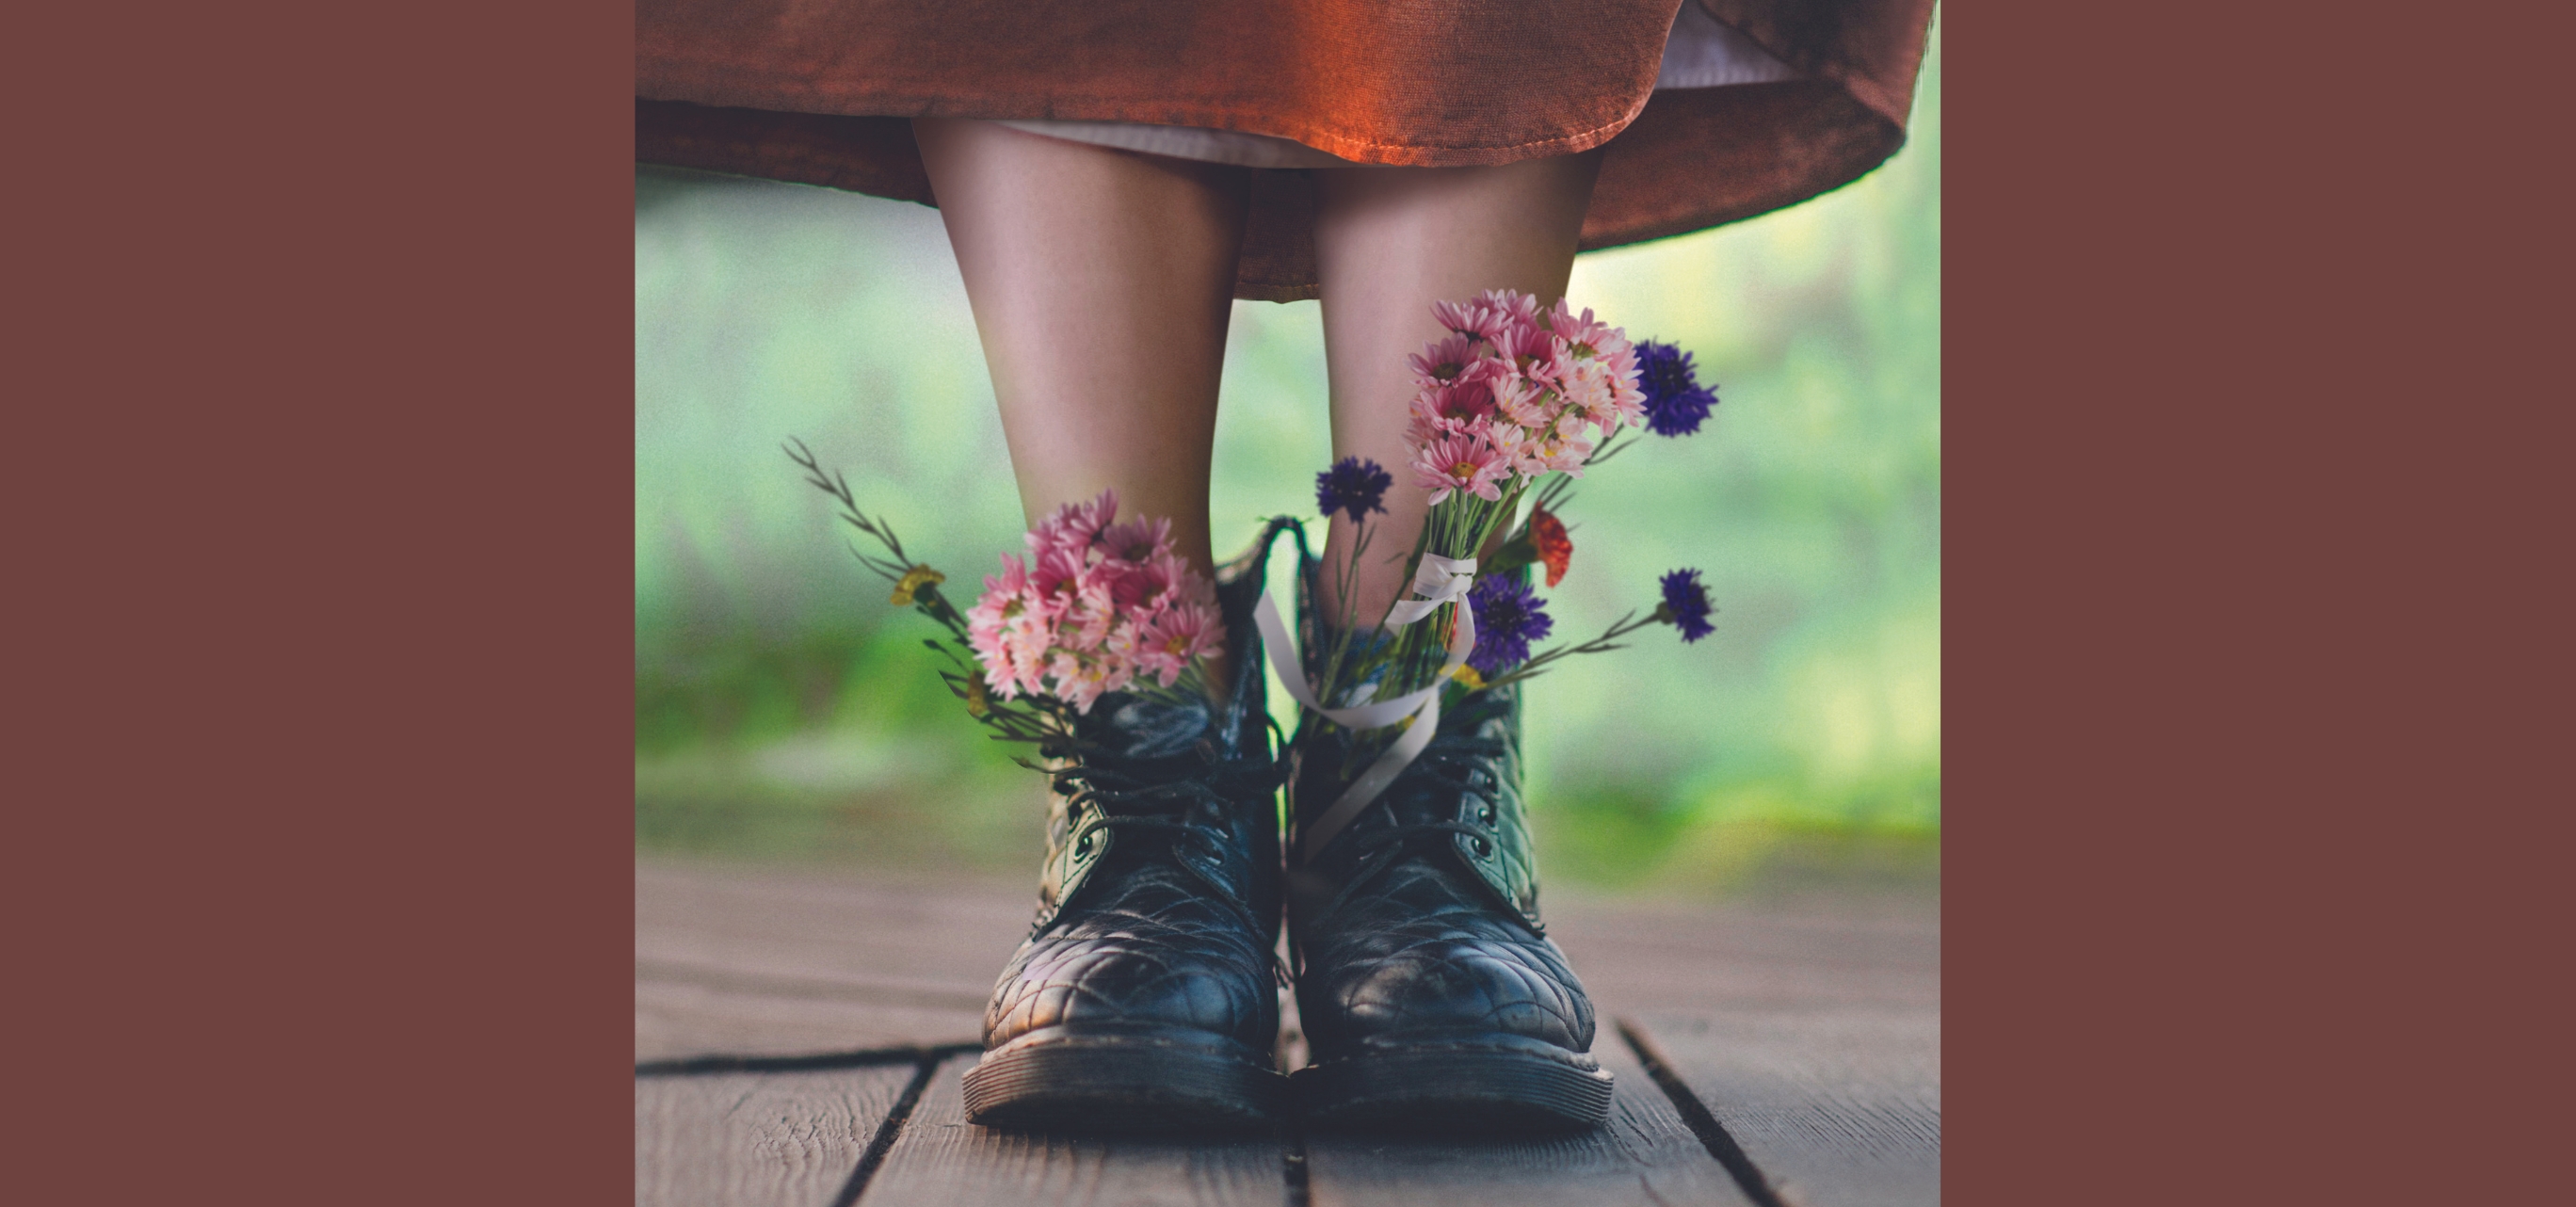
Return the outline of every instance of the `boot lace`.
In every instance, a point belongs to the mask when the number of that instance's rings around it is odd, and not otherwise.
[[[1239,801],[1275,791],[1284,778],[1284,767],[1272,759],[1223,758],[1209,741],[1202,739],[1195,750],[1198,767],[1185,770],[1187,756],[1140,765],[1109,759],[1087,760],[1050,772],[1055,791],[1067,797],[1069,815],[1077,820],[1085,809],[1097,814],[1100,829],[1168,835],[1174,854],[1194,840],[1212,851],[1223,851],[1230,814]],[[1203,883],[1257,935],[1268,930],[1244,900],[1189,860],[1177,860],[1181,867]],[[1286,972],[1273,953],[1274,972],[1285,986]]]
[[[1471,790],[1470,776],[1483,761],[1504,753],[1504,743],[1496,738],[1457,735],[1437,737],[1369,809],[1383,812],[1387,825],[1360,834],[1354,839],[1360,859],[1351,876],[1318,917],[1318,924],[1336,914],[1359,890],[1401,862],[1409,852],[1426,854],[1431,848],[1413,841],[1423,836],[1439,834],[1463,835],[1476,839],[1481,851],[1499,844],[1499,834],[1491,826],[1459,820],[1404,822],[1394,810],[1394,801],[1403,787],[1434,788],[1435,799],[1453,800]]]

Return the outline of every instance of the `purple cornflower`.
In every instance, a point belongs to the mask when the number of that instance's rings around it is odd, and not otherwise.
[[[1663,437],[1675,437],[1695,433],[1719,401],[1713,390],[1697,383],[1691,354],[1673,345],[1647,341],[1635,345],[1648,429]]]
[[[1712,611],[1706,588],[1700,581],[1700,570],[1681,568],[1662,577],[1661,586],[1663,601],[1654,618],[1674,625],[1678,628],[1685,643],[1693,642],[1714,632],[1707,618]]]
[[[1520,575],[1495,574],[1480,578],[1467,595],[1477,625],[1476,644],[1465,662],[1481,676],[1492,676],[1529,658],[1531,641],[1547,637],[1552,627],[1552,619]]]
[[[1355,524],[1372,512],[1383,513],[1382,497],[1392,484],[1391,475],[1376,462],[1356,457],[1345,457],[1317,477],[1316,493],[1319,511],[1327,518],[1337,511],[1346,512]]]

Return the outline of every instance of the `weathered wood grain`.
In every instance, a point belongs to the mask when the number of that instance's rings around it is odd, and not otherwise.
[[[640,972],[636,988],[636,1053],[638,1062],[722,1054],[754,1056],[787,1055],[973,1041],[980,1032],[980,994],[975,1011],[920,1009],[855,998],[786,996],[764,986],[738,990],[721,985],[648,979]]]
[[[1664,1060],[1793,1207],[1929,1207],[1939,1201],[1940,1145],[1939,1026],[1937,1010],[1848,1006],[1785,1011],[1737,1010],[1646,1014],[1635,1019]]]
[[[1547,903],[1550,936],[1562,947],[1596,1001],[1615,1005],[1616,1011],[1765,1009],[1784,1010],[1856,1005],[1937,1008],[1939,999],[1939,923],[1937,903],[1929,898],[1785,902],[1742,901],[1718,905],[1611,900],[1552,894]]]
[[[1497,1138],[1487,1141],[1379,1138],[1317,1133],[1306,1136],[1309,1193],[1314,1207],[1444,1207],[1557,1207],[1561,1205],[1667,1207],[1698,1203],[1742,1207],[1748,1200],[1606,1025],[1593,1053],[1616,1077],[1612,1117],[1604,1128],[1589,1134],[1540,1140]]]
[[[790,1073],[738,1074],[638,1078],[636,1085],[636,1190],[639,1207],[773,1207],[826,1207],[841,1190],[915,1072],[915,1064],[899,1064],[868,1068]]]
[[[1549,899],[1551,930],[1589,986],[1606,1022],[1597,1051],[1621,1079],[1612,1126],[1595,1137],[1469,1145],[1313,1135],[1305,1169],[1312,1203],[1744,1203],[1743,1197],[1606,1023],[1615,1014],[1634,1018],[1757,1166],[1800,1207],[1938,1202],[1938,912],[1929,898],[1696,905],[1618,901],[1558,893]],[[1030,891],[1016,881],[922,881],[874,869],[786,868],[639,859],[637,870],[637,1057],[750,1056],[973,1042],[991,980],[1026,930]],[[841,1188],[912,1070],[899,1064],[876,1069],[647,1079],[638,1083],[638,1190],[649,1201],[746,1202],[792,1182],[819,1207]],[[971,1056],[944,1063],[862,1203],[1280,1203],[1286,1194],[1282,1144],[1260,1141],[1198,1145],[998,1133],[964,1124],[958,1084]],[[816,1103],[804,1086],[870,1086],[842,1107]]]
[[[1081,1204],[1099,1207],[1207,1207],[1211,1205],[1280,1206],[1284,1197],[1284,1149],[1278,1140],[1256,1139],[1184,1142],[1123,1138],[1074,1137],[983,1128],[964,1121],[962,1075],[978,1059],[970,1054],[946,1061],[859,1201],[860,1207],[935,1205],[942,1207],[1033,1207],[1038,1204]]]
[[[639,1060],[721,1053],[774,1054],[972,1040],[980,1031],[981,1006],[1001,965],[1025,933],[1033,898],[1017,881],[921,881],[874,869],[800,869],[662,860],[637,861],[637,1055]],[[1791,1009],[1860,1004],[1938,1007],[1938,905],[1925,899],[1700,905],[1617,901],[1553,892],[1548,904],[1552,932],[1597,998],[1622,1010]]]
[[[982,1009],[996,975],[1027,929],[1034,892],[991,881],[922,882],[871,871],[764,868],[638,860],[636,1050],[638,1061],[723,1053],[761,1055],[973,1041],[980,1033]]]

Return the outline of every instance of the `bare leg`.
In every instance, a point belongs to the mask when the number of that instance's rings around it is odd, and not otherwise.
[[[1598,151],[1483,168],[1358,168],[1317,171],[1319,207],[1315,228],[1330,388],[1334,455],[1374,459],[1396,477],[1367,556],[1351,575],[1355,616],[1372,624],[1401,590],[1403,565],[1427,513],[1424,492],[1412,488],[1403,435],[1413,386],[1406,357],[1442,333],[1430,314],[1433,301],[1467,299],[1488,289],[1517,289],[1552,305],[1564,292],[1599,163]],[[1329,599],[1340,590],[1338,570],[1356,535],[1346,516],[1331,521],[1324,588]]]
[[[965,283],[994,386],[1024,512],[1031,524],[1060,505],[1116,489],[1122,515],[1167,515],[1182,556],[1211,573],[1208,492],[1218,386],[1248,199],[1249,177],[1244,169],[1148,156],[1039,136],[976,120],[916,119],[915,132]]]

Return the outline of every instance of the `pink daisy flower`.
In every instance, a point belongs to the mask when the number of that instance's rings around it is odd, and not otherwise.
[[[1496,404],[1468,412],[1458,405],[1456,396],[1429,392],[1417,397],[1412,407],[1407,432],[1407,444],[1418,449],[1451,434],[1486,434],[1489,428],[1511,420],[1499,410],[1499,399],[1489,393],[1480,394],[1479,400]],[[1504,378],[1494,384],[1500,385],[1515,379]]]
[[[1004,556],[1001,575],[986,577],[986,592],[967,613],[968,644],[982,665],[984,683],[1001,699],[1050,694],[1085,713],[1104,694],[1125,689],[1142,671],[1171,687],[1193,659],[1205,655],[1222,637],[1212,581],[1173,550],[1168,518],[1141,518],[1116,524],[1116,495],[1105,490],[1095,501],[1061,507],[1028,534],[1029,560]]]
[[[1015,601],[1028,589],[1029,579],[1024,563],[1016,556],[1005,554],[998,557],[1003,572],[997,576],[987,575],[984,580],[985,590],[969,613],[970,617],[989,608],[997,610]]]
[[[1131,613],[1149,614],[1190,596],[1191,580],[1201,578],[1189,564],[1166,547],[1151,551],[1145,560],[1127,567],[1116,578],[1112,587],[1113,598],[1120,610]]]
[[[1511,423],[1499,423],[1487,428],[1483,433],[1503,463],[1508,466],[1517,463],[1521,456],[1522,450],[1533,441],[1534,435],[1532,429]]]
[[[1544,381],[1557,375],[1556,361],[1560,343],[1555,336],[1540,328],[1515,326],[1504,331],[1494,341],[1494,356],[1522,375]]]
[[[1005,699],[1014,698],[1017,669],[1003,635],[1003,621],[997,616],[989,617],[978,614],[985,610],[980,605],[969,613],[969,644],[982,667],[986,684]]]
[[[1114,490],[1105,490],[1089,504],[1066,503],[1027,535],[1032,556],[1042,556],[1046,549],[1066,549],[1078,553],[1089,548],[1114,519],[1118,507]]]
[[[1555,419],[1560,410],[1560,403],[1555,394],[1527,378],[1513,376],[1497,382],[1494,391],[1497,412],[1514,425],[1532,428],[1545,427]]]
[[[1184,604],[1165,611],[1138,628],[1131,642],[1132,658],[1138,674],[1151,674],[1163,687],[1171,687],[1191,661],[1216,649],[1223,640],[1223,626],[1218,612],[1212,605]]]
[[[1562,300],[1549,315],[1550,328],[1567,342],[1572,361],[1566,376],[1569,393],[1574,393],[1576,377],[1584,378],[1582,403],[1588,416],[1601,426],[1605,437],[1624,424],[1637,424],[1643,421],[1643,395],[1639,387],[1635,348],[1622,330],[1597,320],[1589,307],[1577,313]]]
[[[1408,359],[1419,382],[1424,385],[1438,385],[1452,381],[1482,355],[1479,341],[1464,335],[1452,334],[1427,345],[1422,353],[1412,354]]]
[[[1625,424],[1642,425],[1645,418],[1644,406],[1645,396],[1640,387],[1640,375],[1632,353],[1623,353],[1603,359],[1610,377],[1612,412]]]
[[[1509,290],[1488,290],[1477,299],[1477,304],[1496,317],[1501,325],[1508,327],[1530,328],[1540,326],[1540,313],[1537,300],[1534,296]]]
[[[1518,474],[1534,478],[1546,472],[1563,472],[1580,479],[1584,463],[1597,446],[1592,440],[1559,432],[1526,441],[1514,452],[1513,467]],[[1579,421],[1572,425],[1577,432],[1583,427]]]
[[[1003,574],[984,578],[986,590],[966,613],[969,644],[985,668],[985,682],[1005,699],[1013,699],[1023,685],[1035,691],[1035,662],[1048,642],[1042,636],[1034,650],[1029,648],[1028,631],[1047,629],[1043,617],[1032,613],[1033,594],[1021,559],[1005,554],[1000,558]]]
[[[1447,385],[1431,386],[1418,391],[1411,404],[1407,442],[1418,447],[1448,432],[1464,431],[1491,420],[1496,412],[1495,386],[1508,379],[1508,373],[1497,361],[1481,360],[1470,365],[1457,380]]]
[[[1492,502],[1500,499],[1500,482],[1509,473],[1510,465],[1484,432],[1451,432],[1424,446],[1411,464],[1417,475],[1417,485],[1431,492],[1430,505],[1437,506],[1454,490],[1464,490]]]
[[[1034,694],[1043,692],[1043,675],[1048,664],[1049,652],[1055,645],[1054,625],[1048,617],[1034,611],[1024,611],[1021,615],[1007,620],[1001,634],[1006,666],[1019,690]]]
[[[1630,351],[1630,346],[1623,329],[1612,327],[1595,319],[1593,312],[1587,307],[1577,315],[1565,301],[1560,300],[1548,316],[1548,327],[1554,334],[1568,343],[1571,354],[1577,359],[1604,357],[1618,351]]]
[[[1169,546],[1171,521],[1162,517],[1141,517],[1105,528],[1097,538],[1096,547],[1108,557],[1132,564],[1141,564]]]
[[[1504,326],[1501,318],[1491,310],[1475,302],[1459,303],[1436,301],[1432,307],[1433,315],[1443,328],[1456,335],[1478,340],[1489,340]]]
[[[1455,381],[1423,392],[1431,399],[1431,410],[1442,419],[1452,421],[1460,426],[1493,414],[1496,404],[1494,387],[1497,379],[1506,376],[1497,361],[1480,360],[1461,373]]]
[[[1418,448],[1463,425],[1443,417],[1438,408],[1439,399],[1434,391],[1427,390],[1417,394],[1410,405],[1406,439],[1407,446]]]
[[[1636,375],[1633,370],[1623,377],[1608,357],[1578,361],[1569,388],[1583,390],[1586,417],[1599,425],[1604,438],[1625,425],[1642,425],[1644,420],[1643,395],[1635,386]]]
[[[1120,617],[1113,589],[1121,575],[1096,568],[1085,571],[1055,627],[1056,642],[1059,647],[1085,653],[1100,650]]]
[[[1566,414],[1577,421],[1603,424],[1605,436],[1617,427],[1618,421],[1610,375],[1604,363],[1594,358],[1574,361],[1561,384],[1562,395],[1567,407]]]
[[[1133,676],[1132,669],[1112,665],[1109,659],[1082,657],[1070,652],[1056,654],[1049,668],[1053,694],[1073,705],[1078,713],[1086,713],[1102,694],[1123,688]]]
[[[1080,581],[1087,568],[1086,560],[1080,551],[1051,545],[1035,557],[1028,578],[1028,590],[1038,607],[1050,616],[1060,615],[1080,586]]]

